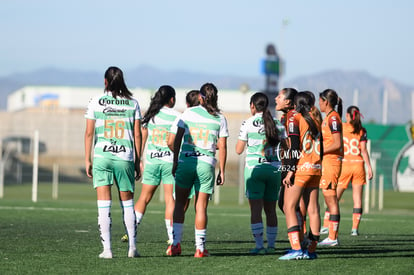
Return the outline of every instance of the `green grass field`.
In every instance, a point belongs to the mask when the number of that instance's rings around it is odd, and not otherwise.
[[[390,191],[385,192],[384,211],[372,210],[364,216],[360,227],[361,236],[350,237],[352,206],[351,190],[346,192],[341,204],[340,246],[332,248],[319,248],[317,260],[285,261],[277,260],[289,246],[283,213],[278,212],[279,222],[279,230],[276,255],[250,256],[247,251],[255,246],[250,232],[249,211],[246,201],[243,205],[238,205],[238,191],[236,187],[226,186],[222,188],[220,194],[221,202],[216,206],[212,201],[209,207],[209,220],[207,246],[212,256],[207,258],[194,259],[194,212],[191,207],[187,213],[182,246],[183,255],[179,257],[165,257],[167,235],[164,224],[163,204],[158,201],[158,194],[155,195],[138,230],[138,247],[141,257],[134,259],[127,258],[127,244],[120,241],[123,231],[120,208],[115,194],[112,213],[113,259],[98,259],[101,248],[97,225],[97,214],[95,192],[89,184],[60,184],[59,189],[59,200],[51,200],[51,185],[44,183],[39,185],[39,197],[37,203],[31,202],[31,185],[6,186],[4,198],[0,200],[0,274],[197,274],[412,274],[414,267],[414,193],[397,193]]]

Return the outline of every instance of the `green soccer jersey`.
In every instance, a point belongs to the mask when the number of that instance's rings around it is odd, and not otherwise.
[[[113,97],[111,92],[104,92],[106,94],[92,98],[88,105],[87,110],[85,114],[85,118],[95,120],[95,133],[94,158],[102,158],[115,160],[134,161],[134,126],[135,120],[140,120],[141,116],[139,104],[136,99],[129,99],[117,97],[116,99]]]
[[[166,162],[171,163],[173,162],[173,153],[168,147],[167,143],[170,130],[171,126],[180,114],[180,113],[173,109],[164,106],[147,124],[142,126],[148,129],[147,147],[146,154],[146,162],[154,164],[158,163],[162,163]]]
[[[224,116],[221,113],[216,116],[209,114],[205,108],[201,106],[197,106],[186,109],[178,121],[176,126],[185,130],[179,157],[179,161],[195,161],[209,164],[210,165],[215,166],[216,162],[215,154],[217,147],[217,139],[223,137],[228,137],[228,131],[227,122]],[[172,131],[173,132],[177,131],[175,127]]]
[[[274,147],[269,146],[266,141],[266,138],[262,113],[258,113],[244,121],[241,126],[239,135],[238,139],[247,142],[246,163],[246,168],[253,168],[257,166],[262,164],[271,165],[278,167],[281,163],[280,156],[280,144]],[[280,139],[286,138],[286,132],[284,127],[278,120],[274,120],[277,128],[280,134]]]

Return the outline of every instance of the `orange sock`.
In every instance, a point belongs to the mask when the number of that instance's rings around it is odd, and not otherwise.
[[[319,242],[320,236],[321,235],[313,235],[312,231],[310,229],[309,233],[309,237],[310,243],[307,248],[310,253],[312,253],[316,251],[317,243]]]
[[[334,240],[336,240],[338,235],[339,225],[340,220],[340,216],[339,214],[337,215],[330,215],[329,228],[329,236],[328,234],[329,239]]]
[[[354,208],[353,211],[353,222],[352,229],[358,230],[358,229],[362,214],[362,208]]]
[[[329,223],[330,213],[328,209],[325,211],[325,213],[323,223],[323,227],[327,227],[325,228],[329,227]]]
[[[300,232],[299,226],[293,226],[288,229],[288,236],[291,246],[292,249],[295,250],[300,250],[301,248],[301,246],[299,236],[299,230]]]

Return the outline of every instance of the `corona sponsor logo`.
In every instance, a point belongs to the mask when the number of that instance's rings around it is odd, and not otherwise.
[[[99,101],[99,105],[104,106],[111,104],[114,105],[129,105],[129,100],[127,99],[109,99],[101,98]]]

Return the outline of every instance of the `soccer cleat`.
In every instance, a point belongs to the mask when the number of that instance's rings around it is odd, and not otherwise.
[[[329,228],[327,227],[322,227],[320,231],[320,234],[328,234],[329,232]]]
[[[303,259],[308,259],[310,260],[317,259],[318,256],[317,256],[316,252],[309,252],[308,250],[304,250],[303,253]]]
[[[358,230],[356,229],[352,229],[351,234],[351,236],[358,236],[359,234]]]
[[[181,255],[181,247],[179,242],[176,246],[172,245],[169,245],[166,251],[166,255],[171,256],[177,256]]]
[[[273,247],[268,247],[266,250],[266,254],[276,254],[276,249]]]
[[[263,248],[256,248],[252,249],[249,251],[250,255],[265,255],[266,253],[266,249],[262,247]]]
[[[320,246],[338,246],[339,244],[339,243],[338,239],[332,240],[328,238],[330,237],[326,238],[322,241],[317,244],[318,248]]]
[[[208,257],[210,256],[210,252],[209,254],[208,250],[204,249],[204,250],[202,253],[200,249],[197,249],[194,255],[195,258],[199,258]]]
[[[121,241],[124,242],[128,242],[129,238],[128,240],[128,235],[126,234],[122,236]]]
[[[129,249],[128,253],[128,257],[131,258],[135,258],[140,257],[140,255],[137,250],[138,249]]]
[[[108,250],[104,250],[100,255],[99,253],[99,258],[109,259],[113,258],[112,253],[112,251]]]
[[[302,250],[290,250],[283,256],[279,257],[279,260],[298,260],[303,259],[303,254]]]

